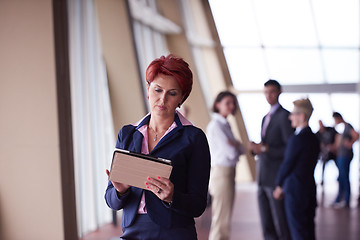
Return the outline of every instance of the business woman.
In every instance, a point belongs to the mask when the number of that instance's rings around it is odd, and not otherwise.
[[[290,138],[286,147],[284,159],[279,170],[276,181],[277,186],[273,192],[275,200],[284,197],[285,212],[287,218],[292,240],[315,240],[315,225],[314,221],[315,215],[315,210],[317,205],[316,198],[316,186],[314,178],[314,171],[318,158],[320,150],[320,143],[308,124],[309,119],[313,111],[312,105],[309,99],[299,99],[294,102],[294,110],[291,112],[290,117],[292,127],[296,128],[295,134]]]
[[[206,132],[209,142],[211,157],[211,169],[209,189],[212,199],[212,218],[209,236],[209,240],[226,240],[230,238],[231,223],[231,219],[235,194],[235,185],[236,165],[239,160],[239,156],[244,153],[244,149],[242,145],[234,136],[227,118],[230,115],[234,115],[237,109],[237,99],[235,95],[228,91],[223,91],[218,94],[214,101],[212,110],[213,112],[211,120],[207,126]]]
[[[188,97],[192,88],[192,73],[187,63],[182,59],[171,55],[163,56],[151,62],[146,71],[147,91],[151,112],[136,124],[124,126],[119,132],[116,147],[161,158],[170,159],[172,163],[173,169],[169,179],[161,177],[144,179],[145,190],[117,182],[109,182],[105,195],[105,200],[109,207],[115,210],[123,209],[122,225],[123,231],[122,239],[197,239],[194,218],[200,216],[206,209],[208,184],[210,171],[210,154],[207,140],[203,131],[193,125],[176,110]]]

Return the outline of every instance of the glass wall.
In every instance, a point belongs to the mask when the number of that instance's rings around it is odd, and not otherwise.
[[[235,86],[238,90],[261,89],[263,79],[273,78],[278,80],[283,84],[328,83],[353,83],[359,81],[359,0],[334,0],[330,1],[322,0],[314,0],[308,1],[296,0],[292,1],[280,0],[269,1],[263,0],[225,0],[221,1],[209,0],[219,35]]]
[[[359,20],[359,0],[312,0],[308,1],[296,0],[292,1],[280,0],[269,1],[265,0],[221,0],[209,0],[212,11],[234,86],[238,93],[239,102],[250,140],[260,142],[260,130],[262,117],[268,112],[269,107],[262,92],[264,82],[271,78],[279,81],[284,87],[284,92],[280,98],[280,103],[291,112],[293,100],[303,97],[309,97],[314,106],[314,112],[309,124],[315,133],[318,129],[318,120],[322,120],[326,126],[333,126],[332,112],[337,111],[358,131],[360,126],[359,117],[359,92],[357,85],[360,73],[359,64],[360,55]],[[358,183],[359,177],[359,146],[358,141],[354,146],[355,155],[351,165],[350,177],[353,183]],[[330,166],[326,173],[326,178],[336,180],[337,176],[336,166]],[[342,88],[347,83],[350,87],[345,93]],[[319,179],[318,170],[314,176]],[[305,85],[309,91],[304,91]]]
[[[150,62],[163,55],[169,54],[164,34],[171,34],[178,33],[181,31],[180,27],[175,24],[158,13],[155,0],[137,0],[135,1],[128,1],[132,21],[132,25],[139,68],[144,94],[146,97],[146,82],[145,78],[146,69]]]

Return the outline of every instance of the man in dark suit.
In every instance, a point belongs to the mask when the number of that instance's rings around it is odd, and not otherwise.
[[[273,192],[275,188],[275,180],[281,163],[283,159],[286,145],[289,138],[292,134],[294,130],[291,126],[289,118],[289,112],[282,107],[279,103],[279,96],[282,92],[280,84],[275,80],[269,80],[264,85],[264,91],[267,102],[269,103],[271,107],[269,113],[263,118],[261,132],[261,142],[257,144],[253,142],[250,143],[250,150],[258,156],[257,167],[258,193],[258,199],[259,209],[264,239],[268,240],[279,239],[290,239],[290,236],[282,200],[277,200],[273,198]]]
[[[317,138],[308,125],[308,122],[313,110],[312,104],[309,99],[301,99],[294,101],[294,109],[290,116],[292,127],[296,128],[295,134],[290,138],[285,151],[285,156],[277,176],[276,182],[277,186],[274,192],[274,197],[278,199],[284,198],[285,209],[292,240],[315,240],[315,226],[314,222],[315,214],[315,210],[317,205],[316,198],[316,186],[314,178],[314,171],[320,150],[320,144]]]

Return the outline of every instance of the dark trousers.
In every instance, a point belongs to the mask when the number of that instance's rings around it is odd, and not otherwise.
[[[185,240],[183,239],[192,240],[197,240],[197,236],[196,232],[195,225],[190,225],[186,227],[178,228],[172,228],[168,229],[160,227],[160,226],[153,222],[147,214],[138,214],[132,225],[123,229],[123,235],[119,238],[129,240],[169,240],[167,239],[176,240]]]
[[[291,234],[291,240],[315,240],[315,221],[314,223],[316,204],[316,196],[311,197],[307,197],[301,198],[298,195],[297,197],[287,193],[284,198],[285,209],[288,222],[289,229]],[[310,196],[314,194],[303,193],[305,196]]]
[[[260,186],[258,188],[258,201],[261,223],[263,231],[263,235],[265,240],[287,240],[291,239],[287,223],[283,201],[281,200],[277,200],[273,198],[273,188]]]

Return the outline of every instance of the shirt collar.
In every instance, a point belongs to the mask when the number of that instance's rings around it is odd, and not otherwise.
[[[276,105],[272,105],[269,112],[271,115],[275,113],[275,112],[280,106],[280,104],[278,103],[274,104]]]
[[[180,112],[176,110],[176,114],[177,114],[182,125],[185,126],[193,125],[193,123],[184,117]]]
[[[306,127],[297,127],[294,133],[296,135],[297,135]]]
[[[193,125],[192,122],[185,118],[181,113],[176,110],[175,113],[175,118],[173,124],[171,125],[172,127],[175,123],[175,127],[179,125],[186,126]],[[141,128],[145,125],[147,125],[150,120],[151,114],[151,112],[148,113],[148,114],[144,116],[141,120],[134,124],[133,125],[138,127],[135,127],[139,130]]]
[[[224,124],[228,122],[227,119],[220,114],[218,113],[213,113],[212,118],[213,116],[213,119],[217,120],[222,123]]]

